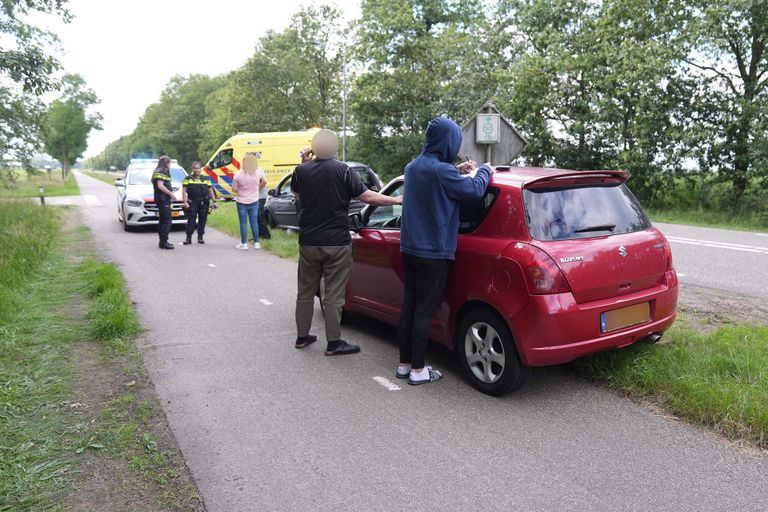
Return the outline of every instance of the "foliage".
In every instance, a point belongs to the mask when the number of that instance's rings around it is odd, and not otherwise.
[[[42,107],[37,97],[56,88],[55,72],[59,69],[59,63],[50,52],[50,48],[55,47],[56,37],[27,22],[29,15],[42,13],[62,17],[65,21],[69,20],[69,14],[65,7],[66,0],[26,0],[22,1],[3,1],[0,7],[0,37],[4,40],[0,52],[0,160],[20,160],[27,165],[32,153],[37,147],[37,133]]]
[[[44,116],[41,133],[45,149],[49,154],[59,160],[62,165],[62,175],[66,180],[70,168],[82,154],[87,146],[88,135],[92,129],[100,129],[101,116],[97,114],[90,114],[86,111],[99,101],[94,92],[86,88],[84,80],[78,75],[65,75],[63,79],[63,86],[60,98],[53,101]]]
[[[444,114],[462,122],[487,100],[492,99],[530,141],[519,163],[579,169],[618,168],[633,172],[632,188],[645,204],[658,208],[672,208],[681,183],[694,195],[705,189],[728,194],[717,205],[703,196],[692,208],[726,208],[734,215],[757,208],[766,211],[759,192],[768,181],[768,71],[766,47],[768,2],[757,0],[468,0],[363,0],[360,18],[349,31],[338,25],[339,12],[327,6],[302,8],[289,28],[263,36],[248,64],[220,78],[220,87],[211,87],[192,115],[200,121],[196,133],[168,128],[182,124],[165,93],[160,102],[150,107],[133,133],[114,142],[93,162],[96,167],[125,164],[129,155],[144,152],[157,155],[162,150],[184,153],[196,146],[199,157],[208,157],[225,140],[238,131],[269,131],[302,129],[315,125],[339,128],[341,86],[341,48],[348,48],[349,84],[350,158],[368,163],[386,178],[401,173],[404,165],[421,150],[425,125],[433,117]]]
[[[68,196],[79,195],[79,188],[74,176],[70,174],[66,180],[62,180],[59,175],[47,174],[37,171],[24,173],[11,171],[3,171],[7,177],[12,178],[3,181],[0,185],[0,198],[27,198],[39,196],[39,186],[44,187],[44,194],[47,197],[58,196]]]

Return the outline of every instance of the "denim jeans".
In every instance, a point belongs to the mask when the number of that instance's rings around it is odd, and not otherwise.
[[[258,201],[248,204],[237,203],[237,208],[242,245],[247,243],[248,222],[250,222],[254,243],[259,242],[258,220],[259,202]]]

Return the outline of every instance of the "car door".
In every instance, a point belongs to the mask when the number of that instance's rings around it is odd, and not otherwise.
[[[289,174],[279,183],[275,190],[275,194],[271,202],[272,206],[271,210],[276,222],[278,226],[298,227],[299,223],[298,218],[297,203],[297,199],[290,187],[291,174]]]
[[[363,213],[363,226],[358,233],[353,233],[354,265],[347,289],[347,299],[367,314],[392,323],[397,321],[403,298],[403,272],[400,251],[400,224],[402,205],[369,207]],[[383,193],[389,196],[402,196],[404,183],[400,180],[391,184]]]
[[[350,168],[351,171],[357,173],[364,185],[371,191],[378,192],[383,188],[381,181],[378,176],[373,170],[366,166],[356,166]],[[355,213],[360,211],[365,207],[365,203],[355,198],[350,201],[349,210],[350,213]]]

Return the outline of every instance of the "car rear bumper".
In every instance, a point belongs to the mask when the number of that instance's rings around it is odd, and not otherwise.
[[[521,358],[528,366],[542,366],[566,363],[585,355],[627,346],[652,334],[662,333],[675,321],[678,290],[677,276],[672,271],[667,273],[665,283],[621,297],[578,304],[570,293],[532,296],[528,305],[511,318],[511,327],[517,340]],[[650,303],[650,321],[607,333],[601,332],[600,313],[644,302]]]

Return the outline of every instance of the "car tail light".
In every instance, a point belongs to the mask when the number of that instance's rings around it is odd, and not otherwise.
[[[523,243],[516,243],[514,246],[514,255],[510,255],[515,259],[522,268],[530,292],[536,295],[545,294],[566,293],[571,291],[569,286],[564,276],[559,268],[550,256],[542,250],[529,244]]]
[[[666,270],[669,271],[674,270],[672,253],[671,248],[668,242],[665,239],[664,244],[664,249],[666,260]]]

